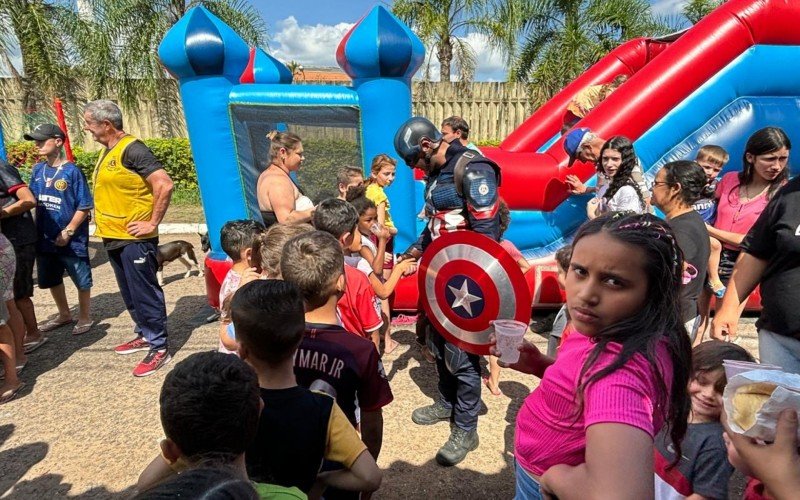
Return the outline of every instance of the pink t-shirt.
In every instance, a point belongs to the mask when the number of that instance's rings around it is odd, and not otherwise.
[[[739,234],[747,234],[767,205],[768,201],[766,194],[757,197],[744,203],[740,202],[738,173],[730,172],[723,176],[717,186],[715,197],[718,199],[717,212],[714,228]],[[725,249],[737,250],[738,246],[722,243]]]
[[[579,376],[584,363],[595,345],[589,337],[574,331],[564,341],[554,364],[548,367],[540,384],[526,399],[517,416],[515,439],[515,458],[524,469],[538,476],[543,474],[552,466],[560,464],[575,466],[585,462],[586,431],[589,426],[599,423],[623,423],[640,429],[654,437],[664,424],[663,416],[667,412],[658,403],[669,403],[669,393],[660,399],[658,376],[644,356],[636,354],[623,366],[585,388],[582,413],[576,414],[579,407],[576,398]],[[660,374],[669,392],[672,380],[672,363],[664,341],[657,348],[656,356]],[[620,344],[610,343],[606,352],[601,354],[584,377],[588,377],[612,363],[622,348]]]

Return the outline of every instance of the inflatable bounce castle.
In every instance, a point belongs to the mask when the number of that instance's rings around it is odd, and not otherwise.
[[[590,128],[602,138],[624,135],[632,139],[646,175],[651,178],[665,162],[692,157],[702,144],[720,144],[732,154],[727,170],[740,170],[744,144],[750,133],[769,125],[782,127],[793,138],[800,137],[800,63],[800,13],[800,3],[783,0],[729,0],[691,28],[668,37],[634,39],[619,46],[541,107],[496,148],[483,148],[483,152],[501,166],[504,175],[500,193],[512,210],[512,224],[506,235],[535,264],[528,276],[536,305],[553,305],[562,301],[548,257],[569,240],[585,218],[586,196],[570,196],[564,180],[571,173],[592,184],[595,176],[594,165],[579,163],[569,167],[560,132],[564,110],[576,94],[590,85],[607,83],[620,74],[630,77],[614,93],[585,116],[576,126]],[[373,155],[392,152],[393,131],[411,114],[410,80],[424,59],[424,47],[412,31],[382,6],[375,7],[344,36],[336,52],[337,62],[353,81],[352,87],[291,84],[292,76],[284,65],[259,49],[250,49],[230,28],[202,7],[193,8],[169,31],[158,50],[163,63],[179,82],[212,248],[205,262],[212,272],[206,273],[210,303],[216,303],[215,292],[228,266],[219,244],[219,230],[227,220],[259,217],[255,189],[257,176],[267,165],[267,130],[276,129],[295,131],[303,138],[307,157],[316,154],[305,139],[335,135],[352,143],[351,158],[367,171]],[[399,230],[396,247],[400,251],[416,238],[422,223],[415,217],[422,207],[421,183],[403,166],[388,193],[392,201],[392,213]],[[416,279],[405,279],[397,289],[394,306],[396,310],[417,308]]]

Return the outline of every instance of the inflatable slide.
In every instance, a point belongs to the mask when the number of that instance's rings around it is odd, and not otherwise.
[[[575,125],[590,128],[603,139],[622,134],[632,139],[646,175],[651,178],[664,162],[692,157],[700,145],[712,143],[725,147],[732,156],[726,170],[739,170],[746,137],[767,125],[783,127],[792,138],[800,137],[800,30],[800,2],[781,0],[729,0],[691,28],[667,38],[631,40],[611,52],[534,113],[498,147],[482,150],[503,168],[501,193],[512,211],[512,223],[506,235],[532,262],[546,262],[555,250],[567,242],[585,219],[586,196],[570,196],[564,180],[571,173],[592,184],[595,166],[579,162],[569,167],[560,131],[566,105],[586,86],[604,83],[623,73],[629,79]],[[179,81],[212,247],[206,260],[209,301],[215,305],[215,293],[228,265],[219,245],[219,230],[226,220],[258,216],[254,181],[264,167],[268,143],[263,134],[274,128],[296,131],[303,137],[306,154],[313,157],[312,138],[334,135],[350,138],[352,158],[367,171],[372,155],[391,151],[394,131],[411,113],[410,81],[423,60],[424,48],[414,33],[381,5],[364,16],[345,36],[337,51],[337,61],[353,81],[353,86],[295,85],[284,65],[259,49],[250,49],[232,30],[202,7],[193,8],[167,34],[158,51],[165,66]],[[415,217],[421,207],[420,182],[402,165],[389,192],[393,217],[399,230],[396,246],[399,252],[415,238],[423,224]],[[553,305],[562,301],[552,264],[536,265],[527,278],[534,291],[534,305]],[[394,306],[397,311],[417,309],[416,279],[405,279],[397,290]]]

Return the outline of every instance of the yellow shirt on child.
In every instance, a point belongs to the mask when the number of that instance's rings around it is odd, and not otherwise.
[[[366,189],[365,194],[368,199],[375,203],[376,206],[380,206],[380,204],[385,203],[385,217],[384,226],[388,228],[394,228],[394,225],[390,215],[390,204],[388,198],[383,188],[375,182],[371,182]]]

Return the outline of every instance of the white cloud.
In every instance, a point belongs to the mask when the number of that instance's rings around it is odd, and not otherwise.
[[[505,81],[507,77],[507,69],[504,56],[490,48],[486,36],[478,33],[471,33],[463,37],[458,37],[464,40],[471,46],[475,53],[477,65],[474,78],[475,81]],[[432,81],[440,81],[440,68],[438,58],[433,50],[429,47],[426,54],[426,61],[417,73],[416,78],[421,79],[425,78],[426,69],[428,69],[429,77]],[[456,81],[458,77],[455,64],[451,64],[451,81]]]
[[[352,23],[340,23],[333,25],[320,24],[312,25],[300,25],[295,17],[291,16],[277,23],[272,41],[272,55],[280,60],[287,62],[293,60],[305,66],[337,67],[335,52],[342,38],[353,25]],[[476,81],[501,81],[506,79],[506,69],[502,57],[489,49],[485,36],[471,32],[464,38],[476,52],[477,62]],[[432,80],[439,80],[439,64],[434,54],[430,67]],[[422,77],[425,70],[425,65],[417,73],[417,77]],[[427,54],[430,58],[430,49]]]
[[[660,16],[667,16],[682,15],[683,9],[687,2],[686,0],[654,0],[651,4],[652,14]]]
[[[327,25],[321,24],[300,26],[293,15],[277,23],[276,28],[276,33],[272,40],[277,47],[272,50],[272,55],[280,60],[287,62],[293,60],[305,66],[336,67],[335,52],[340,42],[346,33],[353,25],[352,23],[340,23],[333,25]]]

